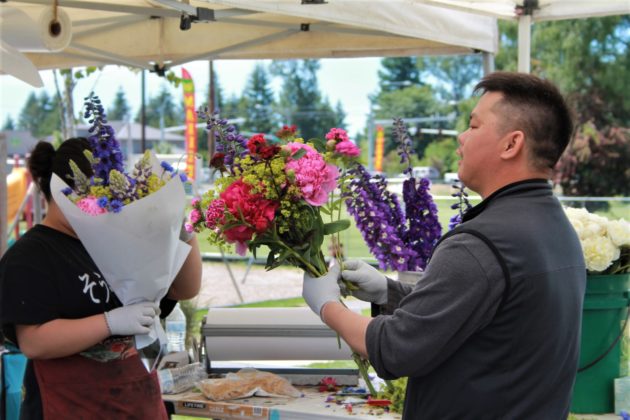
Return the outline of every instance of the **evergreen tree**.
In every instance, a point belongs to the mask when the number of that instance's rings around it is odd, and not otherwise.
[[[242,126],[243,130],[260,133],[272,133],[277,125],[277,119],[273,110],[274,104],[274,93],[270,85],[270,79],[264,65],[257,64],[252,73],[243,94],[245,110],[245,121]]]
[[[131,115],[131,110],[122,87],[119,87],[114,99],[112,107],[107,113],[108,120],[113,121],[119,120],[124,121],[128,119]]]
[[[283,119],[282,124],[296,125],[300,136],[306,139],[315,137],[322,138],[330,128],[335,126],[338,120],[337,114],[332,108],[328,100],[323,98],[318,86],[317,73],[320,67],[319,60],[306,59],[308,60],[274,61],[271,66],[271,73],[282,78],[283,82],[277,110]]]
[[[59,131],[61,126],[59,107],[59,103],[56,97],[51,98],[46,91],[42,91],[38,97],[34,92],[30,94],[18,118],[18,122],[17,127],[22,130],[27,130],[35,137],[44,137],[53,135],[55,131]]]
[[[471,95],[473,85],[478,82],[482,75],[483,71],[483,63],[481,55],[476,54],[474,55],[424,57],[418,60],[418,68],[421,75],[427,78],[430,77],[438,82],[433,84],[439,99],[445,101],[450,101],[457,102],[466,99]]]
[[[5,122],[2,129],[4,131],[8,131],[15,130],[15,124],[13,120],[10,115],[7,115]]]
[[[410,86],[420,84],[420,80],[416,57],[390,57],[381,59],[381,65],[383,68],[378,71],[379,85],[381,91],[389,92],[403,89]]]
[[[161,123],[163,123],[165,127],[175,126],[184,124],[184,118],[183,107],[175,101],[170,91],[166,85],[163,85],[157,95],[149,99],[145,112],[146,114],[146,125],[153,127],[161,127]],[[136,117],[136,121],[140,121],[140,110]]]

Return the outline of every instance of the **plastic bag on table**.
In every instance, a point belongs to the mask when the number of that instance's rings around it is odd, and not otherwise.
[[[229,373],[225,378],[217,379],[209,379],[203,380],[197,383],[197,387],[201,390],[205,397],[212,400],[219,401],[257,396],[271,397],[278,396],[300,397],[302,393],[292,386],[288,380],[272,373],[260,371],[255,369],[246,368],[234,373]]]
[[[162,394],[169,394],[180,393],[192,388],[197,382],[207,376],[205,369],[201,363],[197,362],[180,367],[167,369],[158,370],[157,372]]]

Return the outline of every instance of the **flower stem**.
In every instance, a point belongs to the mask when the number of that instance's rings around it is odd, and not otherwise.
[[[361,357],[357,352],[353,352],[352,357],[359,369],[359,371],[365,382],[369,392],[371,396],[376,396],[377,393],[372,384],[368,374],[368,370],[369,362]]]
[[[303,258],[300,254],[296,253],[293,249],[285,244],[282,240],[278,239],[278,243],[284,248],[290,252],[298,261],[304,265],[311,275],[318,277],[322,276],[326,272],[320,273],[317,268]]]

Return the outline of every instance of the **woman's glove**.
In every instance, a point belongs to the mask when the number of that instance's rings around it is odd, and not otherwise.
[[[150,327],[155,322],[155,318],[160,312],[159,305],[153,302],[144,302],[120,307],[107,312],[104,314],[111,335],[129,335],[146,334],[150,332]]]
[[[331,301],[340,301],[340,289],[338,283],[340,268],[336,262],[326,274],[320,277],[311,277],[308,273],[304,273],[303,284],[303,289],[302,296],[314,313],[321,317],[321,310],[324,305]]]
[[[359,290],[352,290],[351,294],[361,300],[381,305],[387,303],[387,278],[377,270],[362,260],[349,260],[344,262],[344,269],[341,274],[341,278],[358,286]]]

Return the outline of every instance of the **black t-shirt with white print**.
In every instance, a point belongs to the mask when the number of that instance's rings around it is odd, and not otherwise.
[[[7,339],[19,345],[16,338],[15,325],[33,325],[42,324],[55,319],[78,319],[106,312],[120,306],[120,301],[111,290],[95,264],[80,241],[75,238],[43,225],[36,225],[11,247],[0,260],[0,320],[3,332]],[[123,357],[126,350],[133,345],[133,337],[111,337],[81,353],[81,355],[104,362]],[[29,360],[24,380],[26,395],[21,412],[23,419],[41,418],[41,406],[37,384],[32,365]],[[168,312],[175,302],[165,298],[161,306]]]

